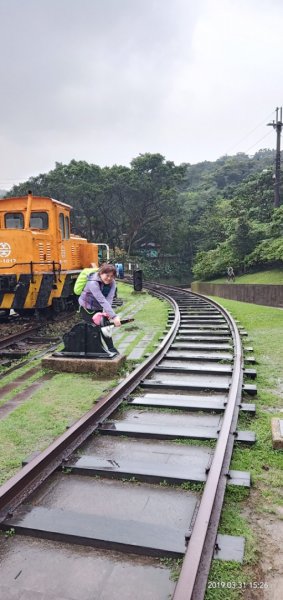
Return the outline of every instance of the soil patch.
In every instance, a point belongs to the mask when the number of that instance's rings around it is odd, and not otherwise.
[[[259,512],[258,507],[262,505],[262,497],[259,490],[253,489],[251,492],[248,503],[243,512],[251,526],[257,538],[258,552],[259,559],[257,564],[250,569],[250,579],[244,593],[244,600],[282,600],[283,596],[283,555],[282,551],[283,545],[283,507],[275,504],[268,504],[268,512]]]

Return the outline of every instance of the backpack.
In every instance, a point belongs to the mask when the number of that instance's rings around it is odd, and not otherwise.
[[[80,273],[77,279],[76,280],[74,287],[74,293],[79,296],[80,296],[84,289],[86,284],[89,280],[90,276],[98,271],[98,268],[84,268]]]

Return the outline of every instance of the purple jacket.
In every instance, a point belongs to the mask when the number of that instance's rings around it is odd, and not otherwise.
[[[114,279],[110,285],[110,290],[106,298],[102,292],[104,285],[98,273],[94,273],[88,281],[83,291],[79,297],[78,301],[81,306],[87,310],[94,312],[107,312],[111,318],[115,318],[116,314],[112,308],[112,303],[114,298],[116,287],[116,283]]]

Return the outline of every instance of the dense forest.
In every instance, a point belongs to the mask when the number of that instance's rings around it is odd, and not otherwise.
[[[232,265],[237,273],[260,268],[267,265],[283,264],[283,206],[274,209],[274,152],[270,150],[261,150],[251,157],[241,152],[232,156],[226,155],[213,162],[205,161],[194,165],[188,164],[176,165],[159,154],[143,154],[133,159],[129,167],[116,165],[102,168],[84,161],[72,161],[67,165],[56,163],[55,168],[48,173],[39,175],[13,187],[7,196],[25,195],[29,188],[36,195],[47,195],[73,205],[73,231],[95,241],[109,243],[114,257],[137,256],[149,275],[155,276],[160,269],[163,274],[185,276],[187,280],[192,272],[195,279],[208,279],[225,274],[228,265]],[[155,247],[158,251],[158,258],[146,258],[148,247]]]

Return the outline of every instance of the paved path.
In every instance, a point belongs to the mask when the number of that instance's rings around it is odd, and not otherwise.
[[[132,331],[126,331],[121,328],[114,330],[113,337],[114,344],[121,354],[126,354],[128,359],[133,360],[139,360],[146,352],[148,347],[155,335],[158,327],[154,328],[145,326],[143,331],[139,328]],[[147,298],[146,297],[142,299],[140,298],[130,307],[130,316],[133,316],[142,309],[147,302]],[[119,311],[119,317],[126,318],[129,314],[124,311]],[[135,340],[138,340],[134,347],[130,352],[129,349]],[[142,332],[145,334],[141,337]]]

